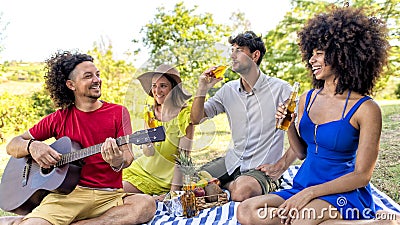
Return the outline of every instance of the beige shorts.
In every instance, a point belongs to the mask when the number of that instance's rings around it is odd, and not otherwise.
[[[95,190],[97,189],[86,188],[77,186],[71,193],[67,195],[52,193],[48,194],[43,200],[39,206],[35,208],[32,212],[25,216],[24,220],[28,218],[41,218],[46,220],[54,225],[62,225],[69,224],[75,221],[96,217],[101,215],[114,206],[123,205],[123,199],[127,194],[123,192],[123,189],[119,189],[115,191]]]
[[[276,191],[280,186],[283,177],[275,181],[273,180],[267,175],[263,172],[254,169],[244,172],[240,172],[239,166],[230,176],[226,170],[225,161],[225,157],[219,157],[208,163],[207,163],[200,168],[200,170],[205,170],[211,174],[212,176],[217,178],[221,181],[221,185],[223,186],[228,183],[236,179],[240,176],[250,176],[257,180],[260,185],[262,190],[262,194],[266,194],[270,192]]]

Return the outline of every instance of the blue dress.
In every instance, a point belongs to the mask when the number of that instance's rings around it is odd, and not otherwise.
[[[303,116],[299,125],[299,132],[304,141],[307,143],[307,156],[293,180],[293,185],[292,189],[287,189],[273,193],[285,199],[285,200],[304,189],[304,188],[320,184],[330,181],[354,171],[356,154],[359,141],[359,130],[355,129],[349,122],[352,116],[362,103],[372,98],[365,96],[358,101],[345,116],[344,113],[348,102],[349,96],[347,98],[342,115],[342,119],[321,124],[314,124],[310,118],[307,110],[313,90],[310,90],[307,95]],[[378,209],[374,202],[372,197],[370,183],[367,186],[348,192],[317,197],[326,201],[337,208],[344,219],[370,219],[375,217],[376,210]],[[318,92],[312,101],[310,107],[318,94]]]

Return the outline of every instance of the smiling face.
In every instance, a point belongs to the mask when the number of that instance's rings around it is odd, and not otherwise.
[[[155,75],[152,79],[152,86],[151,90],[154,98],[158,104],[162,105],[164,103],[165,99],[170,91],[172,90],[172,85],[170,81],[164,76],[159,76]]]
[[[74,92],[75,98],[88,98],[97,100],[101,95],[101,84],[102,82],[100,78],[100,72],[92,62],[88,61],[84,61],[76,66],[70,75],[69,80],[67,80],[67,86]]]
[[[326,64],[325,61],[325,51],[316,49],[314,49],[311,58],[310,57],[309,62],[311,65],[313,74],[317,80],[326,80],[329,78],[334,78],[334,76],[332,72],[332,68],[331,66]]]

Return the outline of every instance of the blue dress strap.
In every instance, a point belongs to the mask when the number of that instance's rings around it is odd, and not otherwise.
[[[364,97],[358,100],[356,104],[352,107],[345,117],[345,120],[350,120],[353,115],[362,103],[372,98],[368,96],[364,96]]]
[[[306,110],[308,107],[309,101],[310,103],[311,96],[314,90],[315,89],[311,89],[307,94],[306,98],[305,107],[304,109]]]
[[[315,95],[311,102],[310,104],[310,102],[311,96],[313,92],[316,89],[312,89],[308,92],[306,100],[306,106],[305,104],[306,108],[304,110],[308,113],[317,96],[323,89],[322,87]]]
[[[345,104],[343,110],[341,119],[342,118],[343,120],[344,117],[348,102],[348,101],[350,97],[351,92],[349,89],[348,94],[348,96],[347,96]]]

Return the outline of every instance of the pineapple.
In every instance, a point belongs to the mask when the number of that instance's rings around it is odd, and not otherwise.
[[[183,211],[183,215],[188,218],[192,217],[197,215],[196,198],[195,194],[194,194],[193,190],[195,186],[191,180],[195,174],[196,172],[191,157],[186,154],[185,152],[181,151],[179,155],[180,156],[173,155],[175,156],[175,160],[180,169],[183,174],[183,183],[184,183],[183,187],[184,193],[181,197],[181,202]]]
[[[195,176],[196,172],[196,170],[192,161],[191,157],[187,155],[184,151],[180,151],[179,155],[174,155],[175,159],[175,161],[179,167],[182,173],[184,178],[188,177],[191,178]]]

